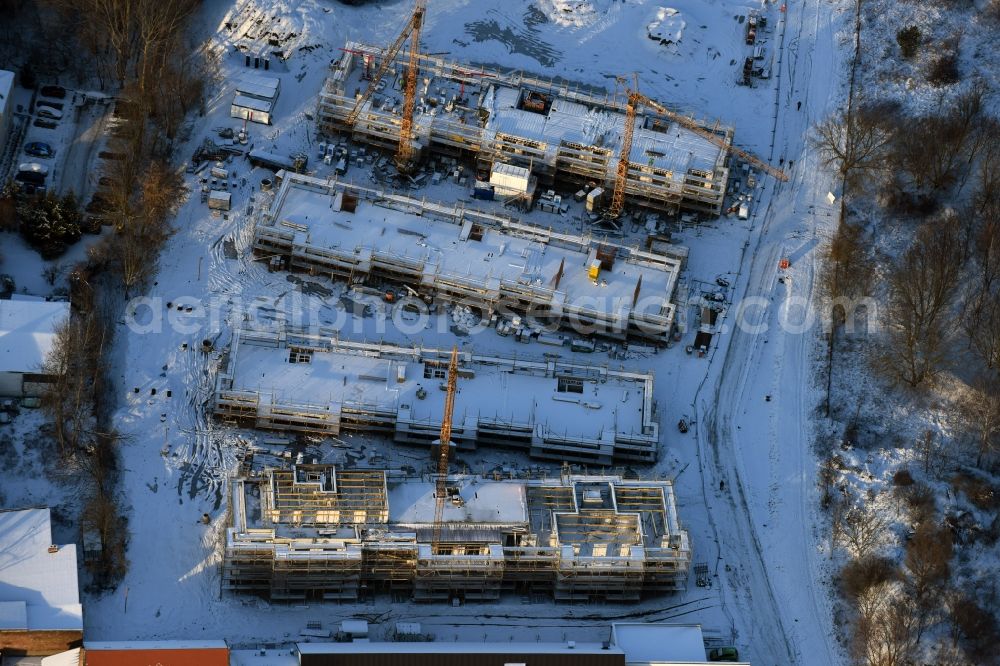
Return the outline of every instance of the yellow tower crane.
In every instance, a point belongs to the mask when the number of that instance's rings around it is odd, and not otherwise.
[[[433,527],[432,552],[436,554],[439,550],[441,539],[445,502],[447,491],[447,482],[452,424],[455,397],[457,392],[458,356],[457,346],[453,346],[447,374],[447,388],[439,439],[438,468],[435,489],[435,515]]]
[[[423,0],[417,0],[412,14],[401,32],[385,52],[366,89],[358,99],[344,122],[349,129],[354,126],[364,105],[369,101],[376,90],[379,83],[396,58],[407,39],[411,40],[409,56],[409,62],[404,81],[404,103],[396,161],[397,167],[404,171],[412,168],[412,125],[419,55],[419,36],[426,10]]]
[[[617,82],[623,86],[626,94],[626,118],[611,205],[607,213],[608,217],[616,218],[623,212],[625,200],[625,190],[630,163],[629,159],[636,116],[639,105],[643,104],[696,134],[710,141],[724,150],[735,155],[764,172],[783,182],[788,182],[788,177],[785,172],[726,142],[723,137],[703,127],[698,121],[675,112],[641,93],[638,89],[638,78],[634,75],[634,87],[630,88],[628,80],[623,77],[617,77]]]
[[[412,131],[418,71],[419,47],[419,38],[425,12],[423,0],[417,0],[411,20],[410,51],[404,85],[404,102],[400,130],[399,143],[395,161],[398,171],[408,174],[414,167],[413,158]]]

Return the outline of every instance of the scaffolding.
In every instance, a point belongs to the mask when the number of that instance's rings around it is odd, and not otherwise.
[[[614,145],[621,140],[619,127],[624,125],[626,99],[584,86],[537,78],[523,73],[466,66],[427,54],[419,54],[419,70],[424,78],[419,109],[413,120],[413,133],[418,150],[470,160],[486,175],[496,163],[528,167],[543,185],[594,184],[611,192],[620,163]],[[624,190],[630,204],[674,213],[678,208],[720,215],[729,171],[726,147],[733,143],[733,130],[718,123],[682,118],[687,125],[718,136],[718,146],[678,122],[675,114],[645,108],[639,117]],[[396,92],[406,63],[399,53],[393,61],[384,92],[365,101],[357,112],[357,95],[370,62],[380,64],[392,54],[377,46],[348,42],[340,59],[334,61],[316,107],[321,133],[349,135],[354,140],[390,150],[398,143],[403,110]],[[540,130],[551,117],[553,127]],[[584,127],[598,128],[591,135]]]
[[[458,205],[439,204],[346,183],[299,174],[286,174],[269,211],[255,224],[253,248],[260,257],[283,257],[288,269],[354,283],[405,285],[423,298],[469,305],[485,313],[510,312],[560,327],[581,326],[599,336],[617,340],[644,339],[666,345],[673,325],[676,311],[674,300],[679,276],[687,259],[687,247],[671,245],[662,253],[528,225],[505,216]],[[490,263],[490,258],[516,247],[535,257],[560,256],[565,260],[557,278],[555,264],[543,275],[523,264],[521,272],[509,271]],[[451,246],[457,238],[464,256],[484,259],[459,268],[442,258],[442,254],[424,249],[431,239]],[[601,278],[574,280],[574,275],[584,276],[584,264],[594,258],[602,258]],[[424,238],[421,244],[394,249],[385,242],[395,234]],[[337,215],[344,209],[338,204],[348,193],[361,204],[341,221]],[[411,215],[421,216],[419,234],[407,226]],[[369,234],[374,227],[383,231],[376,239]],[[628,285],[609,297],[616,285]],[[609,286],[607,276],[616,275]]]
[[[232,523],[227,532],[223,578],[223,589],[238,594],[256,594],[276,601],[353,600],[367,593],[382,591],[404,594],[419,602],[495,601],[505,592],[551,595],[555,601],[633,602],[646,595],[685,590],[691,556],[687,534],[678,523],[672,485],[667,481],[625,480],[617,476],[564,476],[560,479],[494,480],[468,474],[448,477],[451,496],[438,549],[432,549],[433,483],[420,478],[376,470],[340,470],[328,465],[299,465],[289,470],[268,468],[255,475],[233,480],[230,499]],[[349,497],[338,507],[331,496]]]
[[[439,432],[441,419],[436,388],[446,369],[447,350],[342,341],[317,333],[239,329],[229,350],[226,365],[218,374],[212,411],[222,420],[268,430],[335,435],[344,430],[383,433],[399,443],[431,447]],[[471,391],[459,396],[451,440],[458,449],[473,450],[481,445],[523,449],[534,457],[602,466],[618,462],[655,463],[660,442],[652,374],[538,358],[506,358],[462,352],[460,372]],[[295,512],[297,524],[315,524],[319,512],[357,512],[359,507],[373,506],[384,492],[384,480],[368,474],[341,480],[335,489],[329,479],[313,478],[304,484],[290,478],[289,473],[276,476],[273,489],[265,492],[265,499],[278,516],[275,522],[286,522],[286,512]],[[358,515],[351,523],[372,523],[376,517]],[[262,386],[262,375],[274,377],[272,386]],[[317,404],[321,391],[328,393],[328,403]],[[476,400],[479,391],[494,397],[489,400]],[[312,368],[319,368],[312,384]]]

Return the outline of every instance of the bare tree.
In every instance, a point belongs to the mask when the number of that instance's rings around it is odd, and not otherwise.
[[[844,515],[841,528],[841,535],[848,548],[857,559],[864,559],[871,555],[884,539],[888,523],[886,518],[879,512],[868,505],[850,507]]]
[[[962,326],[972,348],[983,360],[988,368],[1000,368],[1000,201],[984,206],[981,221],[975,233],[972,252],[972,269],[963,309]],[[1000,197],[1000,188],[996,193]]]
[[[99,355],[105,341],[106,331],[97,317],[92,314],[80,314],[72,317],[57,330],[53,347],[43,366],[43,372],[54,379],[47,385],[42,397],[42,405],[54,428],[54,436],[61,455],[64,459],[69,458],[87,447],[88,436],[93,430],[94,407],[92,390],[96,375],[99,371]]]
[[[983,467],[983,462],[1000,449],[1000,378],[992,374],[982,374],[975,380],[967,396],[961,402],[961,412],[975,445],[977,467]]]
[[[858,608],[858,617],[854,638],[854,653],[866,666],[901,666],[908,664],[916,648],[916,622],[911,602],[906,596],[901,594],[890,583],[872,588],[862,595]]]
[[[959,96],[951,106],[917,118],[899,118],[893,145],[893,159],[897,167],[908,174],[918,191],[945,191],[959,180],[964,178],[980,153],[987,145],[986,137],[983,132],[984,100],[986,89],[981,83],[976,83],[965,93]]]
[[[985,215],[988,209],[992,209],[992,214],[988,216],[995,219],[1000,216],[1000,160],[1000,120],[989,116],[984,119],[981,134],[982,145],[980,150],[981,156],[975,173],[976,189],[973,199],[974,210],[979,214]]]
[[[891,267],[889,277],[889,318],[888,347],[883,358],[884,364],[895,378],[915,387],[941,370],[947,357],[952,325],[948,310],[953,304],[962,264],[962,251],[957,225],[953,220],[945,219],[921,226],[913,244]]]
[[[113,244],[126,294],[132,289],[142,284],[153,272],[156,266],[155,258],[162,244],[170,235],[169,217],[179,202],[182,189],[180,176],[161,163],[153,161],[144,176],[138,200],[134,207],[130,206],[128,213],[120,216],[120,221]]]
[[[839,226],[834,236],[830,241],[826,255],[822,286],[826,295],[833,301],[844,298],[852,298],[867,294],[870,283],[870,271],[865,270],[866,248],[861,226],[845,222]]]
[[[911,592],[918,620],[916,630],[918,641],[926,627],[930,613],[941,606],[941,593],[951,574],[950,564],[953,554],[952,533],[946,528],[925,522],[919,525],[915,533],[907,544],[904,562],[907,579],[907,585]]]
[[[843,112],[832,116],[821,122],[815,127],[811,140],[813,145],[821,152],[828,167],[836,168],[841,175],[846,178],[858,173],[881,169],[893,137],[875,110],[859,109],[851,113]]]
[[[967,653],[977,663],[988,663],[986,660],[995,658],[995,648],[1000,639],[1000,630],[996,619],[988,609],[983,607],[972,595],[957,591],[950,596],[948,606],[952,629],[951,634],[954,644],[965,643]]]

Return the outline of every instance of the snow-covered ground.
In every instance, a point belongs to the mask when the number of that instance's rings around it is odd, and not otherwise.
[[[615,76],[638,70],[643,92],[673,107],[736,126],[736,143],[789,170],[790,183],[765,180],[756,188],[750,221],[727,217],[679,231],[674,237],[692,250],[685,278],[693,296],[722,276],[732,282],[728,300],[755,299],[746,319],[769,326],[766,332],[741,331],[733,304],[707,358],[684,354],[694,332],[665,352],[579,355],[582,360],[654,371],[663,445],[660,463],[638,473],[675,477],[680,516],[691,536],[696,562],[709,565],[712,584],[669,597],[649,599],[637,605],[557,606],[509,598],[499,604],[442,609],[377,598],[366,604],[294,607],[220,595],[220,547],[226,516],[223,488],[243,445],[257,434],[227,429],[204,415],[220,355],[200,352],[201,340],[212,337],[221,348],[244,317],[269,319],[282,310],[312,307],[319,314],[340,307],[344,286],[316,278],[270,273],[250,255],[251,213],[268,202],[255,187],[262,176],[239,158],[231,164],[234,206],[227,215],[212,214],[194,197],[182,205],[148,300],[126,314],[154,330],[140,333],[121,325],[116,356],[119,429],[129,437],[123,447],[124,489],[130,509],[129,575],[116,593],[86,598],[85,627],[91,639],[222,638],[245,644],[294,638],[310,619],[363,616],[377,622],[376,636],[397,621],[419,621],[444,640],[531,638],[585,640],[590,626],[623,619],[696,621],[756,664],[840,664],[844,659],[832,636],[829,592],[822,584],[828,553],[816,528],[811,410],[817,401],[812,370],[819,329],[798,330],[795,307],[813,298],[816,249],[836,221],[825,197],[832,186],[803,137],[808,127],[840,106],[852,43],[853,5],[843,0],[812,0],[763,6],[770,27],[763,37],[775,75],[751,88],[735,84],[749,49],[738,17],[761,5],[724,0],[679,5],[686,23],[684,38],[668,50],[645,34],[661,4],[647,1],[570,3],[553,1],[437,0],[431,3],[422,48],[457,60],[498,64],[612,89]],[[228,118],[233,79],[244,70],[242,53],[283,52],[270,71],[283,79],[273,127],[249,126],[256,148],[315,152],[311,114],[329,62],[346,39],[390,43],[410,10],[409,2],[371,3],[354,8],[323,0],[210,0],[198,22],[223,56],[225,84],[215,93],[183,156],[217,128],[236,124]],[[428,468],[427,452],[357,436],[344,439],[349,448],[309,444],[309,453],[327,460]],[[348,321],[344,337],[449,345],[456,340],[447,327],[433,324],[418,336],[378,330],[376,317]],[[455,467],[534,466],[518,453],[484,451],[460,456]],[[490,330],[458,340],[482,353],[524,352],[524,347]],[[532,212],[525,221],[580,230],[581,204],[563,218]],[[467,196],[459,187],[444,183],[413,194],[443,201]],[[551,14],[566,4],[594,14],[578,21],[556,20]],[[695,425],[685,436],[674,425],[683,417]],[[363,169],[351,169],[349,178],[366,181]],[[779,259],[790,258],[790,269],[779,272]]]

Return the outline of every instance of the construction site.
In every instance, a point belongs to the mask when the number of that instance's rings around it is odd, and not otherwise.
[[[272,271],[285,268],[353,283],[394,284],[428,302],[458,302],[474,308],[487,319],[496,314],[527,316],[535,328],[567,328],[614,339],[642,338],[666,344],[674,324],[675,307],[673,300],[688,251],[683,246],[669,245],[660,253],[550,230],[462,206],[450,206],[297,174],[286,174],[270,208],[256,221],[253,251],[269,260]]]
[[[680,526],[670,481],[629,481],[617,476],[579,476],[566,473],[555,479],[501,479],[469,475],[449,475],[439,497],[437,482],[392,471],[368,469],[342,470],[329,465],[299,464],[290,469],[267,468],[241,476],[231,482],[231,527],[227,530],[222,585],[230,592],[260,595],[276,601],[330,600],[352,602],[383,591],[425,602],[488,601],[498,599],[503,592],[550,596],[559,602],[600,601],[630,602],[647,595],[684,590],[691,556],[687,533]]]
[[[334,436],[349,430],[383,434],[400,443],[428,446],[438,438],[444,412],[450,351],[342,341],[331,337],[286,330],[277,332],[246,329],[238,331],[228,353],[228,364],[218,375],[213,408],[217,417],[263,429]],[[451,445],[466,451],[481,446],[523,449],[534,457],[599,465],[624,462],[653,463],[657,458],[659,433],[653,397],[653,375],[543,358],[506,358],[461,352],[457,370],[462,385],[455,398]]]
[[[561,81],[546,81],[518,72],[507,72],[450,62],[439,57],[418,53],[415,58],[418,73],[410,128],[411,158],[416,160],[433,153],[454,156],[473,163],[482,181],[490,180],[499,164],[526,168],[539,184],[551,187],[588,185],[611,193],[615,188],[621,162],[627,162],[623,193],[633,205],[669,212],[685,209],[715,215],[721,212],[729,172],[728,151],[733,135],[732,128],[695,121],[648,102],[640,115],[628,97]],[[348,41],[339,60],[335,61],[320,97],[316,118],[326,135],[348,134],[353,140],[385,148],[396,148],[407,112],[406,71],[412,64],[397,44],[389,49]]]
[[[670,480],[639,480],[636,472],[590,475],[586,468],[657,462],[661,436],[652,373],[583,362],[575,354],[491,352],[413,344],[390,343],[341,339],[339,329],[243,323],[220,358],[210,409],[222,422],[292,435],[299,446],[313,436],[335,439],[353,432],[429,451],[424,469],[403,464],[396,470],[380,452],[361,469],[349,453],[335,466],[300,452],[289,468],[291,450],[256,466],[253,447],[230,486],[222,588],[279,601],[362,601],[381,591],[423,602],[494,601],[506,592],[572,601],[634,602],[648,595],[684,590],[692,557],[687,534],[680,526]],[[589,215],[617,230],[626,205],[674,214],[683,209],[711,215],[722,213],[732,156],[783,177],[732,145],[733,129],[681,116],[638,91],[638,79],[617,78],[616,94],[494,69],[466,67],[420,52],[419,39],[426,8],[418,1],[402,32],[387,49],[350,42],[333,63],[316,114],[327,178],[285,169],[261,185],[266,194],[252,218],[252,253],[272,272],[290,271],[346,283],[341,299],[359,317],[371,316],[356,298],[377,298],[380,309],[457,319],[465,311],[484,329],[577,352],[626,348],[652,353],[676,341],[687,325],[676,304],[688,249],[654,233],[631,245],[589,235],[534,225],[464,200],[442,203],[345,181],[348,167],[372,164],[372,180],[383,183],[385,148],[394,153],[393,187],[419,187],[430,174],[422,165],[438,159],[471,197],[563,214],[555,189],[575,188]],[[509,448],[563,464],[557,479],[541,467],[526,475],[501,466],[478,475],[450,470],[456,453]]]

